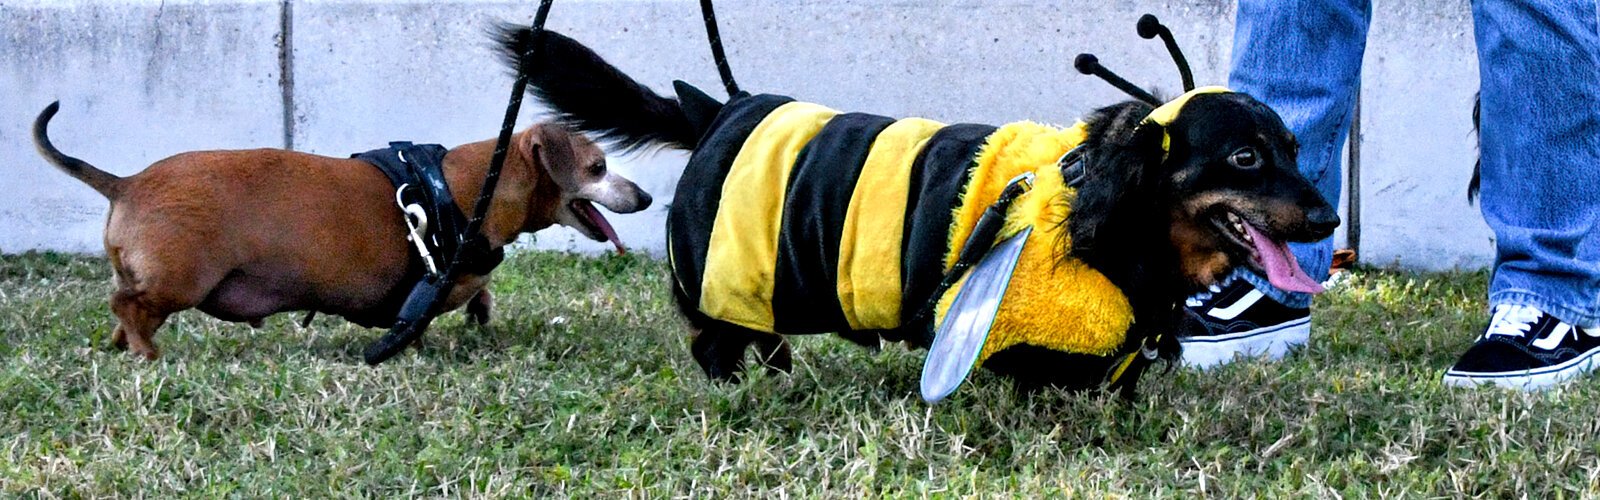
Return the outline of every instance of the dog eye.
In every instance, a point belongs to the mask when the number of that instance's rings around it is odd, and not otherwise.
[[[1258,161],[1258,157],[1256,149],[1252,147],[1245,147],[1237,150],[1229,157],[1230,164],[1238,168],[1256,168]]]
[[[589,168],[589,174],[596,176],[600,176],[604,174],[606,169],[606,164],[602,161],[591,165]]]

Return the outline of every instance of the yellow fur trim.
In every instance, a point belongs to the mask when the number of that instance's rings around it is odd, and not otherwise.
[[[1004,125],[989,136],[975,160],[976,164],[960,197],[953,218],[944,261],[944,270],[951,269],[971,232],[982,214],[1004,189],[1008,181],[1023,172],[1034,171],[1046,166],[1053,166],[1062,155],[1083,141],[1086,135],[1086,125],[1081,123],[1065,129],[1024,121]]]
[[[1006,181],[1025,170],[1036,174],[1035,187],[1010,206],[1001,237],[1011,236],[1030,226],[1034,228],[1022,253],[990,333],[979,358],[980,363],[994,353],[1022,343],[1063,352],[1108,356],[1120,347],[1132,322],[1132,308],[1121,291],[1100,273],[1063,253],[1071,241],[1065,224],[1076,192],[1066,186],[1056,161],[1085,138],[1085,126],[1081,123],[1069,129],[1058,129],[1026,122],[1004,126],[987,141],[958,210],[946,266],[953,265],[952,260],[984,209],[996,200]],[[956,294],[964,283],[965,278],[940,298],[935,319],[941,322]],[[958,230],[961,239],[953,239]]]
[[[888,329],[900,326],[902,299],[901,266],[905,212],[910,189],[910,179],[916,159],[931,137],[945,125],[921,118],[910,118],[897,121],[879,133],[872,144],[853,191],[843,224],[837,269],[836,290],[844,317],[853,330]]]
[[[722,207],[740,207],[736,210],[722,209],[716,213],[708,247],[700,299],[701,309],[708,316],[764,332],[774,332],[772,303],[778,242],[787,185],[793,165],[800,152],[838,111],[811,103],[791,102],[776,108],[759,123],[738,152],[723,185],[721,196]]]

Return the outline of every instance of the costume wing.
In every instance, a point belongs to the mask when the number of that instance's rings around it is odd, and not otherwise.
[[[936,403],[949,395],[967,378],[978,359],[999,309],[1022,251],[1032,230],[1030,227],[996,245],[971,269],[937,330],[926,359],[921,379],[922,398],[929,403]]]

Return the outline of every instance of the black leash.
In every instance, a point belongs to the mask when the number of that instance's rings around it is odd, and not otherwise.
[[[700,4],[709,42],[717,69],[727,92],[731,98],[740,92],[739,88],[733,77],[722,43],[714,11],[711,0],[700,0]]]
[[[427,276],[419,282],[407,298],[395,323],[389,332],[365,350],[365,361],[371,365],[382,363],[416,341],[426,329],[439,302],[446,298],[454,284],[454,276],[470,259],[469,255],[478,256],[489,252],[486,239],[480,232],[491,202],[509,149],[511,138],[530,76],[525,68],[536,68],[543,51],[545,32],[544,27],[554,0],[542,0],[533,24],[533,43],[528,52],[522,54],[523,60],[534,64],[520,64],[495,149],[471,218],[464,233],[470,235],[460,251],[456,252],[449,266],[440,274]]]

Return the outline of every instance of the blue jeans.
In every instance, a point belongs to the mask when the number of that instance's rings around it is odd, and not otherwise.
[[[1497,254],[1490,286],[1489,303],[1532,305],[1564,321],[1588,327],[1600,326],[1600,163],[1600,7],[1592,0],[1475,0],[1472,5],[1479,60],[1481,103],[1480,154],[1482,162],[1481,212],[1496,237]],[[1302,143],[1299,168],[1329,200],[1338,200],[1341,187],[1339,154],[1350,124],[1372,8],[1369,0],[1239,0],[1230,85],[1236,90],[1249,93],[1278,111]],[[1303,269],[1314,278],[1326,278],[1333,246],[1330,241],[1291,245]],[[1263,278],[1244,271],[1239,275],[1285,305],[1306,307],[1311,297],[1275,289]]]

